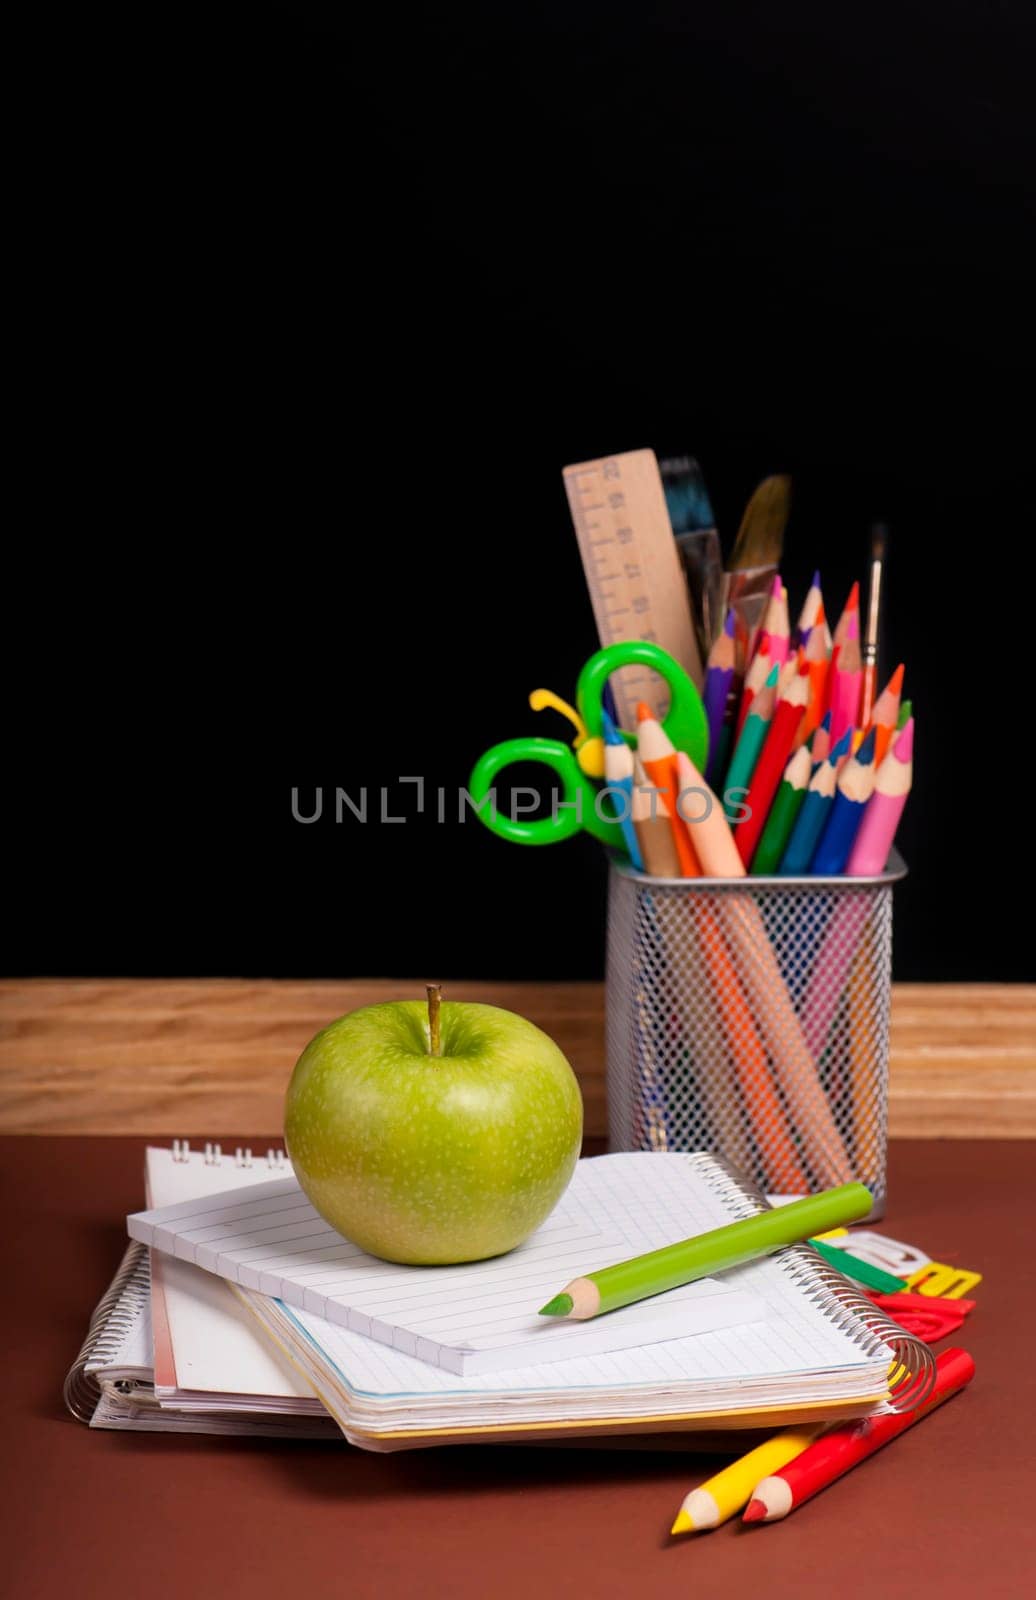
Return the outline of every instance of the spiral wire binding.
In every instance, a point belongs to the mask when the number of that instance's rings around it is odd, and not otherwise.
[[[87,1333],[79,1353],[64,1382],[63,1395],[67,1409],[79,1420],[89,1424],[101,1395],[101,1387],[95,1375],[86,1371],[87,1363],[97,1362],[103,1365],[115,1356],[127,1331],[132,1325],[150,1291],[149,1261],[146,1247],[134,1240],[126,1250],[114,1279],[92,1313]]]
[[[913,1410],[926,1400],[936,1381],[936,1361],[929,1347],[894,1322],[806,1243],[784,1247],[771,1258],[779,1262],[790,1278],[835,1325],[850,1335],[868,1358],[879,1354],[882,1345],[891,1349],[895,1358],[889,1376],[889,1404],[896,1413]],[[721,1198],[737,1221],[773,1209],[763,1193],[722,1157],[705,1152],[689,1157],[699,1178]],[[865,1337],[859,1337],[862,1322]]]

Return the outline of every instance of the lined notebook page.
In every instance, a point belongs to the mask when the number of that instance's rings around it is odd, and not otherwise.
[[[378,1261],[341,1237],[313,1210],[294,1179],[257,1187],[246,1196],[230,1193],[137,1214],[127,1219],[130,1234],[157,1249],[429,1363],[463,1376],[617,1350],[761,1320],[766,1310],[759,1297],[730,1280],[706,1279],[584,1324],[539,1318],[537,1309],[574,1276],[716,1227],[730,1220],[720,1197],[698,1179],[686,1160],[621,1154],[581,1161],[568,1190],[547,1222],[520,1248],[501,1258],[454,1267],[412,1268]]]

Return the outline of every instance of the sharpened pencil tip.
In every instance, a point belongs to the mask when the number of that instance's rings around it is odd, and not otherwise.
[[[646,702],[640,701],[636,707],[636,714],[638,722],[649,720],[653,720],[654,714],[650,706]]]
[[[729,607],[727,612],[724,624],[724,631],[728,637],[734,638],[736,621],[734,607]]]
[[[573,1300],[571,1295],[563,1292],[556,1296],[540,1309],[538,1314],[542,1316],[567,1316],[573,1308]]]
[[[846,611],[858,610],[859,602],[859,583],[857,579],[853,584],[848,597],[845,608]]]
[[[856,754],[856,759],[860,765],[866,766],[872,763],[874,759],[876,744],[876,729],[873,725],[865,736]]]
[[[905,764],[912,760],[914,737],[914,720],[911,715],[897,735],[893,750],[896,759]]]
[[[602,726],[605,742],[611,745],[617,745],[623,742],[614,722],[608,712],[602,709]]]
[[[811,582],[811,587],[818,589],[821,589],[821,577],[819,569],[814,571]]]
[[[900,663],[891,677],[887,687],[895,696],[901,693],[905,671],[904,663]]]
[[[670,1530],[672,1536],[695,1530],[693,1520],[687,1511],[682,1506]]]
[[[829,754],[828,760],[835,763],[850,752],[854,729],[849,728],[845,732]]]
[[[752,1523],[765,1520],[767,1515],[767,1508],[765,1502],[754,1497],[749,1503],[743,1514],[743,1522]]]
[[[779,667],[775,664],[771,669],[765,681],[765,687],[775,687],[779,680]]]

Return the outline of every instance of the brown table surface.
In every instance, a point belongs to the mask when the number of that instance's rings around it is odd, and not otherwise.
[[[670,1541],[666,1531],[684,1493],[716,1466],[693,1452],[471,1447],[378,1456],[340,1445],[88,1431],[61,1408],[61,1381],[124,1248],[122,1216],[141,1204],[142,1138],[7,1137],[0,1140],[6,1229],[5,1438],[1,1453],[4,1592],[37,1600],[75,1595],[162,1597],[349,1595],[359,1600],[412,1596],[534,1596],[651,1597],[684,1593],[772,1600],[824,1593],[846,1600],[875,1596],[1021,1596],[1036,1558],[1032,1501],[1036,1366],[1031,1355],[1036,1292],[1024,1219],[1034,1215],[1036,1161],[1025,1142],[894,1141],[886,1231],[985,1273],[977,1309],[957,1339],[974,1353],[979,1371],[969,1390],[779,1526],[746,1531],[732,1525],[695,1540]]]

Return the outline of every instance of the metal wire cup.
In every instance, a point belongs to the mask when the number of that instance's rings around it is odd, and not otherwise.
[[[609,883],[607,983],[607,1090],[611,1149],[713,1150],[727,1158],[768,1193],[804,1193],[856,1178],[875,1195],[874,1218],[883,1214],[886,1190],[887,1111],[893,886],[907,870],[895,852],[885,873],[873,878],[765,877],[730,879],[652,879],[613,859]]]

